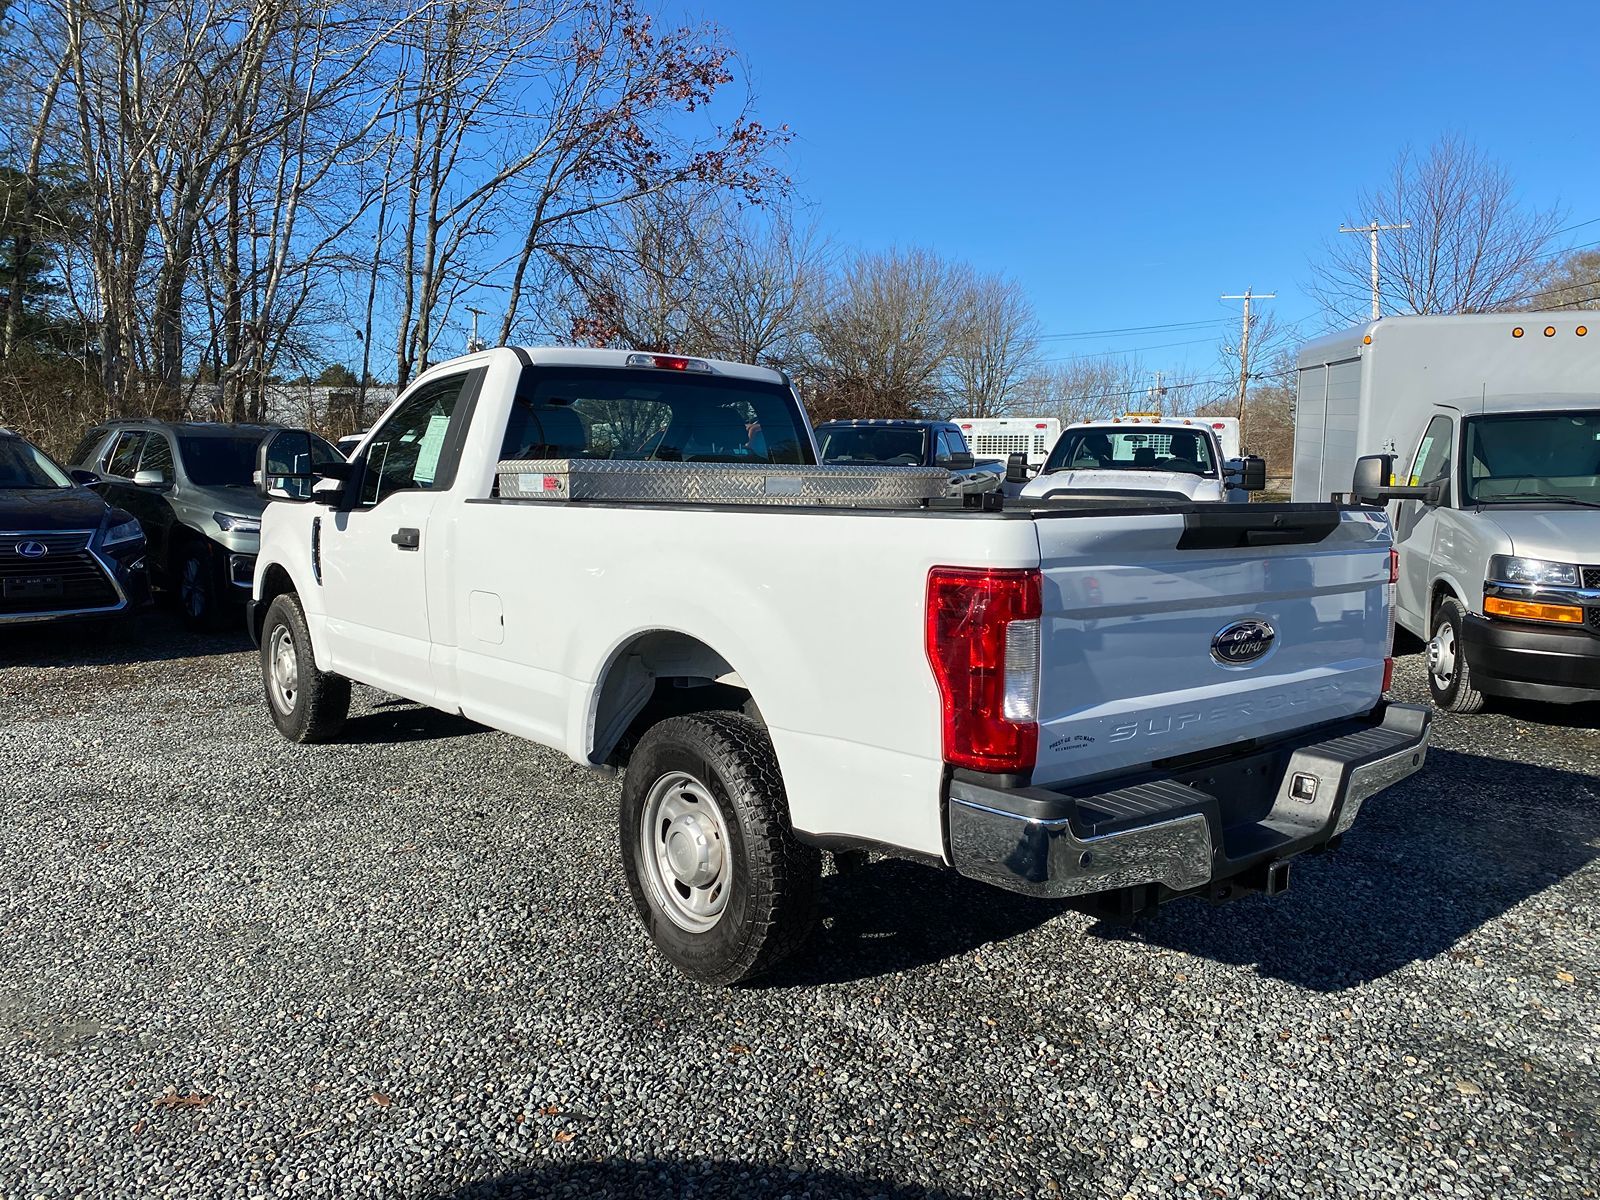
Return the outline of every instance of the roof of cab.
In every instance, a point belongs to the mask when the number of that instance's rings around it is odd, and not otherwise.
[[[790,380],[784,373],[770,368],[694,355],[669,354],[657,352],[553,346],[538,347],[527,346],[515,348],[516,352],[534,364],[589,367],[639,368],[639,363],[629,363],[630,357],[640,355],[663,358],[686,358],[705,363],[714,375],[752,380],[787,386]]]

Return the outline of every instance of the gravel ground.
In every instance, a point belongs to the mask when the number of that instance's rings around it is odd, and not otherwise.
[[[237,639],[184,636],[159,618],[143,636],[48,632],[0,640],[0,928],[0,1196],[1039,1196],[1110,1197],[1593,1196],[1600,1183],[1599,940],[1600,739],[1595,711],[1539,709],[1440,720],[1428,770],[1370,803],[1340,852],[1301,860],[1288,894],[1216,908],[1185,901],[1131,931],[894,860],[824,880],[824,927],[781,978],[730,992],[690,986],[654,956],[631,915],[615,852],[616,785],[516,739],[360,690],[347,742],[317,749],[282,743],[263,714],[254,659]],[[1420,660],[1402,662],[1397,695],[1422,697]]]

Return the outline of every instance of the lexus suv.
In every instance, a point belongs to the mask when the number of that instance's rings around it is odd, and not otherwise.
[[[94,474],[97,488],[107,500],[134,514],[148,539],[151,579],[175,599],[185,623],[195,628],[213,627],[229,609],[240,609],[248,598],[259,542],[260,518],[266,502],[256,491],[253,480],[258,446],[277,426],[119,419],[88,430],[73,455],[73,467]],[[343,461],[343,456],[328,443],[312,435],[313,454],[317,461]]]
[[[150,603],[150,591],[146,568],[146,539],[131,513],[109,505],[39,449],[8,430],[0,429],[0,627],[122,614]]]

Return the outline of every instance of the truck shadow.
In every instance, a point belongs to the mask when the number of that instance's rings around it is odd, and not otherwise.
[[[1252,897],[1216,907],[1195,899],[1179,900],[1130,925],[1095,919],[1087,928],[1087,937],[1142,942],[1256,970],[1262,975],[1326,993],[1351,988],[1454,949],[1476,929],[1585,867],[1600,853],[1600,780],[1588,775],[1434,748],[1426,770],[1368,802],[1340,850],[1296,859],[1291,889],[1277,898]],[[804,951],[761,982],[774,988],[855,981],[912,969],[1027,933],[1084,905],[1019,897],[916,862],[888,859],[822,881],[820,926]]]
[[[784,987],[850,982],[900,972],[966,954],[979,947],[1026,933],[1068,910],[1063,902],[1043,901],[999,890],[932,866],[893,858],[869,863],[845,874],[825,876],[821,883],[818,926],[800,954],[761,980],[761,986]]]
[[[957,1200],[958,1193],[899,1184],[830,1170],[707,1160],[676,1161],[609,1159],[548,1164],[450,1189],[430,1189],[426,1194],[452,1200],[511,1200],[558,1195],[613,1200],[659,1200],[664,1197],[695,1197],[701,1200],[744,1200],[748,1197],[837,1197],[841,1200]]]
[[[1197,901],[1178,902],[1132,928],[1097,924],[1093,935],[1138,940],[1222,962],[1252,966],[1261,974],[1324,993],[1352,988],[1456,948],[1478,928],[1585,867],[1600,854],[1600,782],[1594,776],[1435,748],[1424,771],[1370,801],[1338,852],[1296,860],[1291,890],[1275,899],[1254,897],[1216,908]]]
[[[340,732],[338,741],[342,744],[357,745],[397,744],[459,737],[489,732],[488,728],[456,714],[448,713],[397,698],[391,698],[374,702],[370,711],[350,717]]]

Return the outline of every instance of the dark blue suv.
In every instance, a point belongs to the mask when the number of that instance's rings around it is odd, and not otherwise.
[[[0,428],[0,627],[116,615],[150,604],[150,590],[145,564],[145,538],[137,521],[125,510],[114,508],[39,449],[12,432]]]

